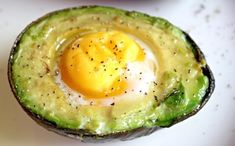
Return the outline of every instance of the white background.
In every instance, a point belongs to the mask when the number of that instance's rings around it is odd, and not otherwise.
[[[173,1],[165,0],[108,0],[32,0],[0,0],[0,146],[76,146],[91,146],[95,145],[110,146],[120,146],[124,145],[135,146],[154,146],[167,146],[169,145],[182,146],[188,145],[193,146],[235,146],[235,52],[235,1],[230,0],[187,0],[171,0]],[[7,79],[7,62],[10,49],[16,37],[27,24],[48,12],[63,8],[89,4],[108,5],[130,10],[135,10],[147,13],[151,15],[164,17],[190,34],[205,54],[208,62],[215,76],[216,82],[216,86],[215,91],[211,98],[204,108],[195,116],[168,129],[161,130],[149,136],[136,139],[131,141],[100,144],[87,144],[52,133],[39,126],[25,114],[16,101],[11,93]]]

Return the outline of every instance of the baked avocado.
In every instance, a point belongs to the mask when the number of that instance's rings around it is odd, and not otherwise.
[[[203,54],[199,48],[187,34],[166,20],[158,17],[154,17],[138,12],[100,6],[86,6],[61,10],[50,13],[29,24],[17,38],[10,53],[8,68],[9,83],[14,94],[19,103],[32,119],[49,130],[70,137],[80,139],[85,142],[109,141],[114,139],[127,140],[146,135],[164,127],[169,127],[197,113],[209,99],[214,89],[215,83],[212,73],[206,62]]]

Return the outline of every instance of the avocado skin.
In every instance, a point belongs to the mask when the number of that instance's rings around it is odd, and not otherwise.
[[[209,81],[209,87],[208,87],[199,107],[190,113],[186,115],[179,117],[176,118],[170,125],[161,127],[157,126],[152,128],[144,127],[139,128],[128,131],[116,133],[105,135],[100,134],[95,135],[88,131],[84,130],[77,130],[62,128],[59,127],[54,123],[45,119],[39,115],[34,113],[29,109],[28,108],[23,106],[19,100],[19,97],[18,97],[16,88],[12,79],[12,73],[13,57],[14,55],[17,51],[17,47],[20,43],[21,36],[23,35],[25,31],[36,23],[43,19],[61,11],[73,9],[83,9],[96,7],[100,7],[101,6],[97,6],[93,5],[95,6],[85,6],[69,8],[52,12],[47,14],[33,22],[28,25],[17,37],[10,52],[8,63],[8,79],[10,86],[15,98],[16,98],[18,102],[26,113],[34,120],[40,125],[47,129],[47,130],[52,131],[61,135],[81,140],[82,142],[86,142],[99,143],[119,140],[123,141],[127,140],[131,140],[142,136],[146,136],[156,131],[161,129],[170,127],[194,115],[199,111],[202,109],[202,108],[207,102],[211,96],[214,90],[215,86],[215,80],[212,72],[210,68],[207,64],[202,68],[203,72],[204,75],[208,77]],[[200,62],[205,59],[204,55],[201,50],[188,34],[186,32],[182,31],[184,34],[188,43],[191,45],[194,50],[194,55],[197,61]],[[123,10],[126,11],[126,15],[130,15],[133,11],[129,11]],[[144,14],[147,17],[151,17],[150,15]]]
[[[58,127],[54,124],[31,112],[27,110],[25,110],[29,116],[37,122],[37,123],[45,128],[50,131],[52,131],[58,134],[69,137],[75,139],[77,139],[83,142],[88,143],[102,143],[106,142],[122,140],[121,141],[131,140],[139,137],[146,136],[158,130],[162,129],[161,127],[157,127],[147,128],[143,127],[129,131],[111,134],[105,135],[96,135],[92,134],[87,131],[83,130],[75,130],[60,128]]]

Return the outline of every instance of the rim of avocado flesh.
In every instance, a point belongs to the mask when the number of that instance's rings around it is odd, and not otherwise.
[[[49,130],[62,135],[78,139],[84,142],[105,142],[118,139],[121,140],[129,140],[138,137],[148,135],[155,131],[164,127],[169,127],[186,119],[194,115],[206,104],[215,88],[215,80],[202,52],[195,42],[191,38],[189,35],[163,18],[153,17],[146,14],[134,11],[128,11],[111,7],[97,6],[83,6],[81,7],[69,8],[52,12],[34,21],[23,30],[16,39],[10,53],[8,64],[8,79],[13,93],[18,102],[27,114],[39,124]],[[44,26],[44,24],[54,21],[58,23],[65,21],[68,22],[64,19],[70,19],[71,24],[78,22],[74,26],[79,25],[78,29],[84,31],[90,27],[79,24],[80,20],[75,17],[81,17],[82,23],[89,23],[82,17],[87,17],[88,20],[95,19],[98,24],[105,27],[107,25],[108,29],[119,29],[130,33],[129,28],[134,34],[134,29],[138,34],[138,31],[144,28],[146,29],[141,31],[149,31],[145,28],[156,29],[160,33],[173,38],[180,42],[178,48],[181,45],[193,54],[194,62],[196,62],[200,68],[200,76],[194,79],[199,83],[201,83],[197,91],[197,95],[185,92],[188,91],[186,81],[181,82],[181,78],[179,79],[180,83],[176,83],[177,87],[166,93],[165,97],[161,100],[156,100],[152,101],[149,108],[145,112],[149,114],[144,121],[139,120],[140,124],[136,123],[132,124],[128,123],[129,125],[123,128],[116,126],[112,127],[107,130],[101,130],[98,132],[91,130],[92,128],[79,126],[70,119],[62,120],[63,116],[54,116],[55,113],[46,113],[42,107],[37,107],[37,105],[31,105],[30,101],[26,98],[30,98],[27,92],[32,92],[22,88],[27,86],[28,82],[22,80],[29,76],[25,75],[23,79],[20,77],[22,70],[28,66],[27,64],[19,65],[21,56],[19,55],[25,42],[31,40],[35,43],[30,46],[37,51],[37,41],[40,41],[40,36],[50,35],[50,31],[47,31],[48,34],[42,31],[38,34],[32,31],[42,27],[45,29],[52,30],[54,26]],[[142,26],[132,26],[136,23],[140,24]],[[105,18],[100,17],[98,15],[105,16]],[[112,21],[105,20],[106,17]],[[171,76],[171,73],[164,76]],[[194,97],[187,97],[191,94]],[[183,52],[185,50],[179,50],[179,52]],[[16,68],[21,70],[17,71],[16,72]],[[128,130],[124,128],[129,127]],[[113,25],[117,25],[114,28]],[[102,25],[98,23],[103,23]],[[71,125],[67,123],[72,123]],[[74,28],[69,29],[73,30]]]

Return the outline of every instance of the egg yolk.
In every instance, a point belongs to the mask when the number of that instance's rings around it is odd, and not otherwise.
[[[102,97],[106,97],[118,95],[124,93],[128,87],[128,83],[126,78],[124,74],[127,69],[127,63],[137,61],[143,61],[145,57],[145,54],[142,48],[132,39],[127,35],[121,32],[117,31],[112,31],[108,32],[99,32],[87,34],[77,39],[70,44],[64,51],[61,57],[59,66],[61,73],[61,77],[64,82],[71,88],[77,91],[87,97],[98,98]]]

